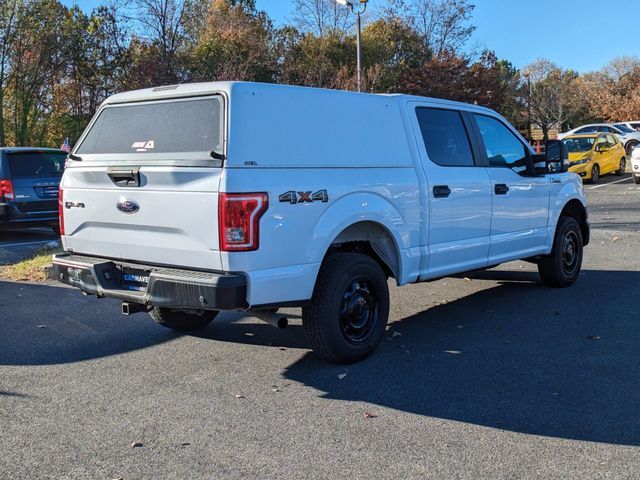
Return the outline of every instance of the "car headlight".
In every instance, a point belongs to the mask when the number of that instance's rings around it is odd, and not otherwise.
[[[573,161],[573,165],[578,165],[585,164],[589,163],[592,159],[592,157],[586,157],[582,159],[574,162]]]

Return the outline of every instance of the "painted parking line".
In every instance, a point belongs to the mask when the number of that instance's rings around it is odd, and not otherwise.
[[[609,185],[625,182],[625,181],[633,179],[631,178],[633,177],[630,177],[619,180],[602,184],[590,187],[588,188],[591,190],[595,189]]]
[[[0,249],[3,248],[8,248],[15,247],[32,245],[39,244],[44,244],[54,242],[58,242],[55,240],[42,240],[40,241],[36,241],[19,243],[9,244],[0,244]]]

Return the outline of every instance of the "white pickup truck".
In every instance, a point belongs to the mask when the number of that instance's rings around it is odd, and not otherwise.
[[[211,322],[220,310],[243,310],[274,325],[285,326],[286,318],[276,312],[279,307],[302,306],[303,327],[314,350],[326,359],[344,363],[361,360],[373,351],[383,337],[389,313],[388,278],[398,285],[426,281],[522,259],[537,263],[543,283],[564,288],[577,280],[590,231],[581,179],[567,170],[566,150],[561,142],[549,142],[545,156],[536,155],[513,127],[494,111],[474,105],[405,95],[375,95],[243,82],[218,82],[154,88],[115,95],[105,101],[70,155],[59,193],[61,235],[65,253],[54,258],[54,273],[60,281],[97,296],[121,299],[124,314],[146,311],[160,324],[179,330],[198,329]]]

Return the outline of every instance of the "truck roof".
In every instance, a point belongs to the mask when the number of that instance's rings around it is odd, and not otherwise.
[[[476,109],[480,111],[493,112],[488,108],[467,103],[430,97],[426,97],[396,93],[383,94],[360,93],[351,91],[267,83],[236,81],[221,81],[219,82],[207,82],[170,85],[137,90],[115,94],[105,100],[104,104],[115,104],[154,100],[187,96],[199,96],[222,91],[228,93],[250,92],[257,95],[268,92],[289,90],[298,92],[303,91],[319,95],[334,94],[361,98],[366,97],[373,99],[385,98],[400,101],[427,101],[444,105]]]

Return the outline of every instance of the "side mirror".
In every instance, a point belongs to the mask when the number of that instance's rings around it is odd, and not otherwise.
[[[567,172],[569,168],[568,154],[568,150],[565,144],[559,140],[549,140],[546,144],[545,161],[547,173],[560,173]]]
[[[594,149],[595,152],[601,153],[604,149],[602,144],[597,144]]]

